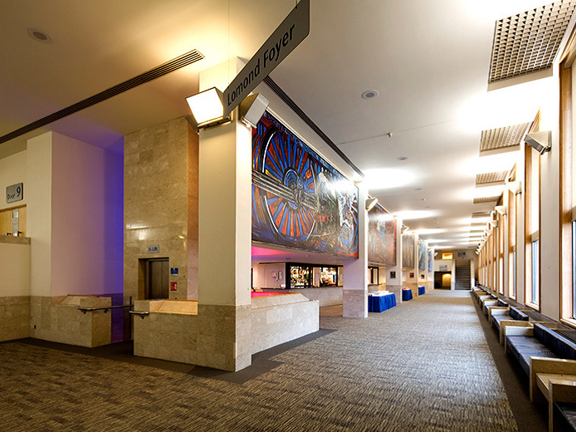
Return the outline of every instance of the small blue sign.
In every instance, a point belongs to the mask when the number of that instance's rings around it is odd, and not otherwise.
[[[177,276],[179,273],[179,269],[177,268],[170,268],[170,274],[173,276]]]

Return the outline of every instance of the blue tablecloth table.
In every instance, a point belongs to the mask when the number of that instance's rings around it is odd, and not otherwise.
[[[425,286],[419,286],[418,289],[418,295],[424,295],[425,293]]]
[[[402,301],[407,301],[412,299],[413,297],[413,295],[411,289],[402,289]]]
[[[369,312],[382,312],[395,306],[396,306],[396,298],[394,294],[390,293],[391,294],[375,296],[369,295],[368,298],[368,308]]]

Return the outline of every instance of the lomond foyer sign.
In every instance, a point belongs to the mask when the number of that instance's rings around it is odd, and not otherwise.
[[[309,35],[310,21],[310,0],[301,0],[252,58],[229,85],[223,93],[224,115],[226,116],[244,100],[256,86],[302,42]]]

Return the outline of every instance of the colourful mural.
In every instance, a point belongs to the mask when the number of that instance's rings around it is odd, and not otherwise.
[[[420,240],[418,246],[418,258],[419,264],[418,268],[423,271],[426,270],[426,244],[425,242]]]
[[[391,265],[392,266],[396,265],[396,220],[380,206],[377,205],[369,211],[368,216],[369,220],[368,231],[369,240],[368,249],[368,259],[371,264]]]
[[[252,240],[307,250],[351,257],[358,257],[358,190],[356,186],[325,161],[268,112],[265,113],[252,135]]]
[[[428,251],[428,272],[433,272],[434,270],[434,262],[433,249],[429,248]]]
[[[413,234],[404,234],[400,237],[402,237],[402,267],[407,268],[414,268],[414,258],[415,240]]]

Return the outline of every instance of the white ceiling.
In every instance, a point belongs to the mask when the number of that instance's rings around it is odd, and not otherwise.
[[[448,240],[442,244],[460,247],[473,212],[492,208],[488,205],[473,205],[470,193],[475,184],[474,161],[478,159],[481,125],[471,126],[470,116],[478,117],[478,106],[490,112],[491,106],[485,101],[495,20],[547,3],[541,0],[311,0],[311,34],[272,74],[272,78],[362,171],[384,168],[406,169],[413,180],[403,187],[370,191],[390,211],[427,210],[430,217],[404,222],[413,229],[446,229],[445,233],[421,236]],[[196,89],[198,72],[235,55],[248,60],[296,4],[294,0],[53,0],[1,0],[0,51],[0,131],[2,135],[135,76],[196,47],[206,59],[46,127],[104,148],[121,151],[121,139],[124,135],[189,113],[185,100]],[[42,130],[0,145],[0,158],[23,149],[26,140]],[[33,41],[25,31],[30,27],[44,30],[54,38],[53,45]],[[380,96],[369,101],[359,96],[368,89],[379,90]]]

